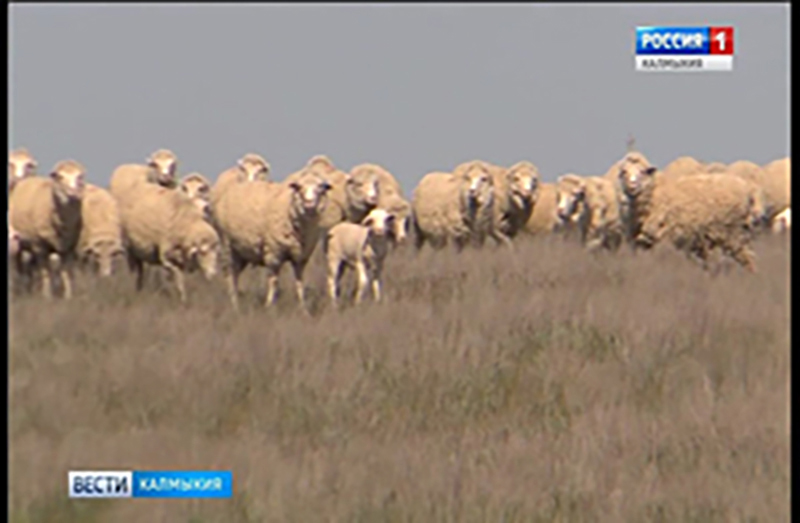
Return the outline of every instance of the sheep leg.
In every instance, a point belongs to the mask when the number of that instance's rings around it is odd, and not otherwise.
[[[275,304],[277,295],[278,275],[278,271],[271,267],[267,267],[267,290],[265,298],[265,307],[269,307]]]
[[[132,266],[132,268],[135,272],[136,276],[135,285],[136,291],[139,292],[143,289],[144,283],[144,263],[140,260],[129,258],[129,262]]]
[[[47,300],[51,300],[53,295],[52,290],[51,268],[47,257],[41,256],[38,261],[40,267],[40,271],[42,282],[42,287],[43,297]]]
[[[356,297],[355,304],[358,305],[362,302],[363,298],[369,284],[369,276],[366,267],[363,262],[359,262],[356,266],[358,277],[358,285]]]
[[[338,263],[328,265],[328,291],[334,307],[338,308],[339,304],[339,283],[342,273],[342,266],[341,262],[336,262]]]
[[[163,259],[161,262],[166,270],[173,276],[176,287],[178,291],[180,300],[182,304],[186,304],[187,300],[184,277],[181,269],[170,261]]]
[[[382,270],[380,267],[376,267],[373,269],[372,280],[372,291],[375,302],[380,302],[382,298],[381,288],[382,284]]]
[[[753,250],[747,246],[745,246],[738,249],[732,250],[729,254],[736,262],[751,273],[755,273],[757,272],[755,260],[756,256]]]
[[[304,275],[305,263],[293,263],[292,265],[294,273],[296,293],[300,308],[308,314],[308,310],[305,298],[305,289],[303,275]]]
[[[72,299],[73,295],[72,275],[72,271],[70,265],[64,262],[60,264],[59,273],[63,288],[63,297],[67,300]]]
[[[514,246],[510,237],[501,231],[492,228],[490,234],[495,241],[496,241],[498,245],[503,245],[509,249],[514,250]]]
[[[239,302],[238,300],[239,288],[238,284],[240,275],[243,270],[245,265],[241,258],[234,253],[231,252],[229,260],[227,279],[229,297],[234,310],[239,310]]]

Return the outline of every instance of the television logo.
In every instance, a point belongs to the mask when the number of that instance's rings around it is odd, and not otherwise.
[[[734,41],[734,28],[717,26],[709,27],[648,27],[636,27],[635,60],[636,58],[636,71],[688,72],[695,71],[731,71],[733,67]]]
[[[68,493],[70,498],[231,498],[233,489],[232,473],[228,471],[68,471]]]

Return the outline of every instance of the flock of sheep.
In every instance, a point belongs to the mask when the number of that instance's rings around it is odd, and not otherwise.
[[[258,154],[246,154],[212,183],[198,172],[177,178],[177,155],[166,149],[155,151],[144,164],[125,164],[113,171],[108,190],[85,182],[85,166],[71,159],[57,163],[48,177],[37,176],[37,162],[25,148],[17,148],[9,154],[9,251],[15,274],[31,288],[38,279],[45,297],[52,297],[55,275],[61,280],[64,298],[72,296],[71,274],[74,266],[93,267],[101,276],[111,276],[114,258],[124,257],[136,277],[137,291],[142,289],[146,266],[160,266],[172,277],[182,302],[187,301],[183,274],[199,270],[209,279],[224,272],[232,305],[238,308],[239,276],[247,266],[262,266],[267,272],[266,306],[275,303],[279,270],[287,261],[293,268],[298,302],[305,311],[304,270],[318,243],[327,260],[329,296],[338,305],[340,277],[347,266],[358,272],[357,302],[369,291],[380,301],[384,258],[410,238],[417,250],[427,243],[437,250],[450,243],[459,251],[468,245],[481,247],[488,238],[510,249],[518,235],[567,234],[576,237],[587,249],[616,251],[622,244],[645,250],[666,241],[709,268],[713,252],[723,253],[750,271],[756,270],[751,241],[760,230],[786,230],[790,225],[790,158],[760,166],[746,161],[707,164],[683,156],[659,171],[642,153],[631,150],[602,176],[563,175],[554,183],[542,183],[537,167],[525,160],[507,168],[476,160],[460,164],[452,171],[425,174],[408,202],[397,180],[380,165],[365,163],[343,172],[327,156],[316,156],[281,182],[271,181],[270,164]]]

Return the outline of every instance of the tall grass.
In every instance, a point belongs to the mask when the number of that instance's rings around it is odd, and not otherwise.
[[[520,241],[514,253],[490,248],[480,252],[397,252],[387,262],[386,303],[333,311],[324,294],[324,268],[318,256],[307,273],[313,320],[298,314],[287,269],[277,310],[263,311],[264,275],[250,271],[243,280],[243,313],[231,311],[222,282],[190,279],[188,307],[181,307],[170,287],[134,293],[132,279],[124,273],[107,282],[80,277],[73,302],[45,302],[38,296],[14,295],[10,303],[10,493],[12,522],[483,522],[777,522],[789,520],[789,249],[785,239],[767,238],[757,244],[760,272],[752,276],[737,268],[713,278],[672,251],[591,256],[572,243],[551,239]],[[67,500],[68,469],[232,469],[236,490],[232,500]]]

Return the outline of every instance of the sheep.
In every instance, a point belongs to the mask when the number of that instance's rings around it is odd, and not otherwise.
[[[355,301],[356,305],[361,303],[370,283],[374,300],[379,303],[381,299],[382,275],[384,262],[395,233],[395,216],[385,209],[377,208],[370,211],[361,224],[343,222],[333,227],[327,234],[325,253],[327,264],[327,277],[329,294],[335,308],[339,306],[339,284],[344,268],[349,266],[358,273],[358,287]]]
[[[529,235],[534,236],[552,233],[560,229],[561,225],[557,212],[557,189],[555,184],[542,182],[538,185],[536,201],[534,205],[530,216],[523,228],[524,232]]]
[[[602,247],[613,251],[619,248],[622,237],[621,225],[615,189],[611,181],[603,177],[582,177],[572,174],[567,174],[559,177],[557,181],[557,213],[564,227],[572,226],[576,230],[581,242],[588,250],[593,251]]]
[[[791,205],[791,167],[790,158],[786,158],[776,160],[765,165],[762,169],[764,173],[764,182],[763,186],[769,202],[776,216],[785,209]]]
[[[705,172],[707,167],[704,163],[690,156],[682,156],[674,160],[661,170],[660,175],[664,177],[675,177],[700,173]]]
[[[391,211],[395,217],[394,223],[395,227],[394,241],[398,244],[403,244],[409,232],[411,215],[411,205],[406,199],[400,184],[390,172],[377,164],[364,163],[351,168],[350,177],[357,179],[366,177],[365,175],[373,174],[377,177],[378,189],[378,195],[376,207]],[[359,218],[363,219],[363,216],[359,216],[355,213],[351,213],[351,221],[355,221]]]
[[[182,304],[187,302],[183,272],[191,272],[199,268],[207,280],[211,280],[217,272],[219,241],[218,233],[206,220],[202,212],[183,192],[166,188],[155,184],[144,184],[137,188],[136,198],[119,209],[126,235],[129,267],[136,273],[136,291],[143,289],[145,264],[159,265],[168,271],[175,283]]]
[[[461,251],[469,241],[481,245],[493,229],[493,180],[491,174],[483,162],[473,161],[456,173],[433,172],[424,176],[415,189],[412,200],[413,226],[415,233],[415,247],[419,250],[427,242],[435,249],[441,249],[451,240],[457,251]]]
[[[77,247],[77,254],[80,260],[95,267],[101,277],[111,276],[113,269],[113,263],[116,258],[124,254],[122,238],[122,226],[117,203],[113,196],[105,189],[88,183],[85,188],[81,207],[82,225]]]
[[[755,255],[750,245],[754,231],[753,227],[763,214],[763,206],[756,201],[759,188],[750,182],[731,175],[722,177],[718,174],[698,174],[670,180],[661,180],[654,187],[648,213],[642,222],[640,232],[635,241],[644,248],[649,248],[663,240],[667,240],[676,248],[696,257],[708,268],[708,256],[713,249],[717,248],[749,271],[756,272]]]
[[[11,194],[17,182],[28,177],[36,176],[36,171],[38,164],[36,160],[26,148],[20,147],[9,152],[8,169],[8,193]]]
[[[144,183],[156,184],[168,188],[177,188],[176,174],[178,162],[176,155],[172,151],[165,149],[159,149],[148,157],[145,165],[137,164],[124,164],[116,168],[112,174],[109,186],[111,194],[121,203],[125,200],[134,188]]]
[[[400,195],[396,193],[388,193],[390,194],[380,193],[378,208],[389,211],[394,217],[393,223],[395,228],[392,237],[392,246],[404,244],[410,231],[412,215],[412,208],[410,203]]]
[[[381,178],[376,169],[362,169],[356,170],[348,175],[345,184],[345,191],[347,198],[346,212],[345,215],[346,220],[352,223],[357,223],[364,219],[365,216],[378,205],[381,187]],[[388,185],[387,190],[391,190],[396,193],[396,188],[392,185],[384,182],[384,185]]]
[[[226,254],[229,259],[227,276],[229,296],[234,309],[238,309],[238,276],[248,264],[265,267],[267,271],[267,289],[264,306],[272,306],[276,301],[278,274],[285,261],[291,263],[294,272],[296,293],[300,307],[307,315],[303,276],[305,268],[320,238],[321,222],[327,202],[327,194],[331,189],[331,183],[308,167],[303,172],[281,183],[255,182],[231,186],[222,196],[215,211],[217,225],[225,238]]]
[[[207,178],[198,172],[193,172],[180,179],[179,188],[188,198],[192,200],[206,217],[207,220],[211,221],[210,196],[210,184]]]
[[[52,296],[52,275],[57,274],[61,279],[64,299],[72,299],[72,282],[70,261],[81,232],[81,203],[83,196],[86,171],[85,166],[74,160],[63,160],[56,164],[48,177],[28,177],[17,183],[9,201],[9,212],[10,224],[17,236],[20,247],[26,252],[18,254],[28,256],[30,263],[38,268],[42,277],[43,295],[49,300]]]
[[[776,234],[789,231],[791,226],[791,211],[790,207],[787,207],[773,218],[771,227],[772,231]]]
[[[326,203],[319,219],[318,225],[324,230],[328,230],[342,221],[352,221],[349,219],[357,214],[356,209],[374,208],[374,204],[370,205],[365,203],[363,197],[359,198],[362,187],[361,183],[348,189],[350,175],[336,168],[329,157],[322,155],[314,155],[302,169],[291,174],[285,178],[284,183],[292,183],[305,176],[308,172],[312,172],[326,181],[330,188],[326,190]],[[320,237],[324,243],[326,237],[323,233]]]
[[[236,165],[228,169],[219,175],[210,192],[209,199],[211,204],[212,212],[216,203],[227,188],[234,184],[256,181],[268,181],[271,171],[271,165],[261,156],[254,153],[247,153],[238,160]]]
[[[510,239],[514,238],[530,219],[536,200],[540,178],[538,170],[531,162],[521,161],[506,169],[492,169],[494,189],[494,196],[493,229],[504,238],[504,242],[510,244]]]
[[[620,194],[620,207],[625,237],[629,244],[635,250],[638,244],[635,240],[640,234],[642,224],[650,211],[650,206],[656,183],[656,176],[657,168],[651,164],[644,155],[636,151],[630,151],[615,166]]]

